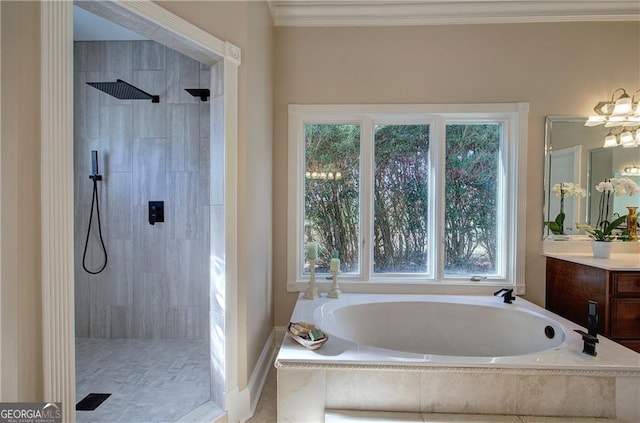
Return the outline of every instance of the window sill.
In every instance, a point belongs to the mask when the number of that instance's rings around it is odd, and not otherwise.
[[[394,293],[397,294],[429,294],[452,295],[493,295],[497,288],[514,286],[514,284],[506,281],[492,280],[487,280],[474,282],[466,280],[451,280],[435,282],[429,281],[423,281],[410,283],[402,282],[397,283],[379,282],[342,281],[338,277],[338,283],[342,292],[351,293],[388,294]],[[307,282],[297,281],[299,282],[287,282],[287,292],[304,292],[308,286]],[[321,293],[327,293],[331,287],[331,281],[320,280],[316,279],[316,286]],[[514,287],[516,295],[525,295],[525,285],[519,285]]]

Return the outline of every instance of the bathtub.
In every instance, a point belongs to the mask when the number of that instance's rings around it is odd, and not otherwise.
[[[582,353],[582,340],[574,330],[582,328],[521,298],[510,304],[503,303],[501,298],[482,296],[342,294],[340,299],[321,298],[316,300],[298,299],[290,320],[312,322],[328,334],[329,339],[319,350],[309,351],[285,335],[275,363],[278,374],[278,422],[324,421],[325,409],[397,411],[415,412],[595,417],[616,417],[621,421],[640,422],[640,409],[636,399],[640,397],[640,355],[600,336],[595,358]]]
[[[476,357],[492,357],[513,356],[543,351],[559,347],[566,339],[565,329],[552,319],[518,305],[504,304],[494,298],[481,297],[443,296],[424,298],[420,301],[413,297],[390,298],[386,296],[372,298],[363,296],[323,304],[314,311],[313,322],[329,334],[357,344],[392,350],[386,354],[393,355],[395,351],[421,354]]]

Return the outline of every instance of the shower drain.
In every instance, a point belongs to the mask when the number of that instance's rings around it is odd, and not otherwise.
[[[89,411],[94,410],[104,402],[112,394],[106,393],[89,393],[87,396],[77,403],[76,410]]]

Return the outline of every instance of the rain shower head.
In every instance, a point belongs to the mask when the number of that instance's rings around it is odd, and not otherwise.
[[[199,97],[201,101],[207,101],[210,96],[210,91],[209,89],[197,88],[192,88],[188,89],[184,89],[186,91],[194,97]]]
[[[118,99],[125,100],[150,100],[154,103],[159,103],[159,96],[150,94],[118,78],[116,82],[87,82],[87,84],[96,88]]]

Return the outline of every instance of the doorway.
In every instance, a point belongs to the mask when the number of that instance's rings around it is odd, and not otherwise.
[[[43,346],[45,353],[44,396],[63,403],[63,421],[74,421],[75,389],[73,250],[73,180],[72,163],[73,157],[72,68],[72,10],[69,2],[44,2],[42,6],[42,172],[43,248],[43,309],[45,317]],[[173,48],[209,65],[221,62],[224,67],[224,99],[220,115],[224,117],[217,133],[211,132],[211,150],[223,157],[223,167],[211,170],[211,179],[220,183],[215,188],[212,183],[211,194],[218,200],[210,205],[208,218],[211,228],[222,229],[221,235],[210,246],[209,267],[210,299],[209,322],[210,341],[217,346],[210,351],[213,380],[211,402],[227,404],[226,394],[237,386],[234,369],[235,334],[225,328],[233,328],[237,318],[233,307],[225,307],[235,301],[235,220],[228,217],[235,214],[235,203],[233,193],[235,189],[235,149],[237,129],[237,69],[240,64],[240,50],[204,32],[150,2],[81,2],[82,6],[125,27],[135,25],[133,30],[149,33],[151,39],[160,38]],[[211,113],[211,121],[217,115]],[[172,36],[167,36],[167,28]]]

